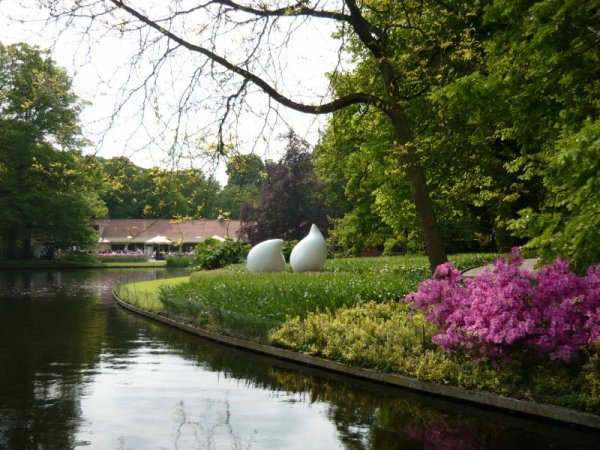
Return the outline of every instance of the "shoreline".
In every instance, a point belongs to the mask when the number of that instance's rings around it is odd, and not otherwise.
[[[0,271],[5,270],[30,270],[63,269],[104,269],[127,268],[167,268],[166,261],[142,262],[125,262],[89,263],[54,261],[35,260],[0,260]]]
[[[432,383],[397,374],[380,372],[375,370],[351,366],[342,363],[281,348],[232,337],[204,330],[143,309],[126,302],[118,296],[116,288],[111,291],[118,305],[131,312],[195,335],[207,339],[226,345],[307,366],[319,368],[375,383],[389,385],[442,397],[528,416],[596,430],[600,430],[600,415],[584,412],[569,408],[543,403],[539,403],[478,391],[469,390],[455,386]]]

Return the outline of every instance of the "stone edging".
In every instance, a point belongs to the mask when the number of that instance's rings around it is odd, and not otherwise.
[[[296,352],[210,332],[144,310],[123,301],[113,288],[113,297],[120,306],[132,312],[204,338],[254,352],[306,365],[337,372],[347,375],[372,381],[446,397],[506,410],[600,430],[600,415],[591,414],[563,407],[540,403],[535,403],[488,393],[469,390],[463,388],[432,383],[401,375],[388,373],[384,373],[373,370],[349,366],[345,364]]]

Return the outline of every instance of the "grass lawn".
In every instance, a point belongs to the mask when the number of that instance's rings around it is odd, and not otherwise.
[[[418,283],[430,275],[428,259],[424,256],[396,256],[369,258],[348,258],[328,260],[324,272],[299,274],[290,272],[279,273],[247,274],[244,264],[214,271],[200,271],[192,273],[188,282],[169,283],[157,280],[150,295],[142,283],[134,283],[123,287],[123,299],[156,312],[160,310],[181,316],[201,326],[214,331],[265,342],[269,340],[269,333],[280,326],[290,318],[304,318],[311,312],[333,312],[342,307],[347,307],[373,301],[377,302],[396,301],[416,288]],[[464,269],[487,263],[498,255],[492,254],[465,254],[451,256],[451,260],[460,268]],[[125,289],[142,291],[145,293],[129,294]]]
[[[189,282],[189,276],[170,278],[131,283],[122,285],[117,288],[117,293],[119,297],[128,303],[149,311],[158,312],[164,309],[159,297],[160,290],[163,286],[168,287],[176,286],[183,283]]]

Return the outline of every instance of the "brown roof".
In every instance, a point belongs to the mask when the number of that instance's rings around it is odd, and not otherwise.
[[[114,242],[126,242],[143,243],[158,235],[165,236],[174,243],[183,237],[183,242],[200,242],[215,235],[224,238],[238,239],[238,232],[240,228],[240,220],[194,220],[177,224],[167,219],[95,219],[92,224],[100,226],[101,238]]]

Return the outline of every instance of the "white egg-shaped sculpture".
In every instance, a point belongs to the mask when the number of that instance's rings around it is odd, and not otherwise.
[[[285,259],[281,251],[284,243],[283,239],[271,239],[260,243],[253,247],[248,254],[247,259],[247,267],[248,271],[253,273],[264,272],[281,272],[285,270]]]
[[[290,256],[290,264],[294,272],[321,271],[327,258],[327,249],[325,240],[317,226],[313,224],[308,235],[297,244],[293,249]]]

